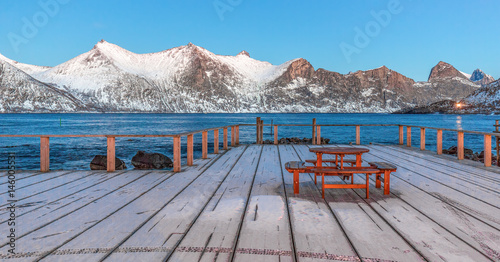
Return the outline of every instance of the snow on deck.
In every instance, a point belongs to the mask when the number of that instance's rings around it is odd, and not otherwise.
[[[9,254],[8,236],[11,227],[7,225],[10,212],[7,207],[7,196],[3,193],[0,209],[0,261],[273,261],[500,261],[500,173],[497,167],[485,168],[468,161],[458,161],[449,157],[398,146],[367,145],[371,152],[363,155],[363,161],[389,162],[398,165],[398,171],[391,176],[391,195],[386,195],[370,181],[370,199],[364,199],[365,193],[362,189],[328,189],[325,200],[321,198],[321,184],[315,185],[311,174],[300,174],[300,194],[293,195],[292,176],[283,168],[286,161],[311,159],[315,157],[306,145],[251,145],[236,147],[205,160],[197,160],[194,167],[183,167],[182,172],[129,170],[110,173],[98,171],[53,171],[46,173],[23,171],[17,172],[16,205],[16,255]],[[4,193],[7,189],[6,172],[0,172],[0,184]],[[336,177],[328,177],[340,183],[344,182]],[[363,177],[355,177],[361,183]]]

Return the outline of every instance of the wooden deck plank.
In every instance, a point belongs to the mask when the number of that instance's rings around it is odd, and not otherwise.
[[[387,162],[393,163],[402,169],[412,171],[413,178],[419,180],[420,183],[429,181],[430,182],[439,184],[439,191],[448,188],[458,192],[462,193],[486,203],[495,208],[499,209],[498,203],[500,203],[500,195],[492,191],[462,180],[460,180],[442,173],[442,172],[433,170],[426,167],[427,161],[421,159],[419,164],[415,158],[415,163],[411,163],[403,161],[396,156],[382,151],[376,151],[377,156]],[[374,155],[373,151],[372,153],[367,153]]]
[[[290,228],[290,223],[286,206],[286,201],[282,178],[278,149],[276,146],[264,146],[260,162],[256,174],[250,197],[249,204],[243,222],[237,246],[238,251],[234,256],[235,261],[279,261],[283,259],[286,261],[292,261],[295,255],[293,248],[292,238]]]
[[[409,185],[401,179],[393,178],[391,182],[391,196],[387,197],[377,192],[372,201],[385,201],[385,198],[399,198],[419,212],[427,217],[480,252],[494,260],[500,260],[500,253],[494,251],[500,251],[500,230],[487,224],[473,216],[458,209],[454,205],[461,207],[461,203],[455,203],[447,201],[446,197],[439,198],[415,187]],[[371,156],[366,156],[366,161],[374,161],[378,158]],[[497,217],[491,218],[498,221],[500,216],[500,212]],[[375,180],[372,179],[372,185]]]
[[[262,146],[250,146],[244,153],[231,172],[190,229],[189,230],[180,244],[170,258],[169,261],[230,261],[242,221],[242,217],[246,208],[250,191],[262,150]]]
[[[337,218],[350,241],[363,261],[422,261],[420,254],[411,245],[406,242],[404,238],[394,231],[386,221],[376,213],[372,209],[364,200],[365,195],[358,196],[350,189],[336,189],[332,190],[327,190],[325,196],[327,202]],[[315,154],[310,152],[308,146],[294,146],[299,154],[302,160],[307,159],[315,158]],[[341,184],[344,182],[338,177],[326,177],[328,181]],[[321,178],[318,178],[318,183],[316,189],[318,196],[321,197]],[[331,155],[324,155],[324,159],[332,159]],[[361,183],[365,179],[359,178],[355,183]]]
[[[389,196],[385,196],[381,190],[374,190],[370,193],[371,198],[365,201],[386,221],[391,224],[392,228],[404,236],[406,241],[410,242],[429,261],[491,261],[490,259],[479,252],[435,222],[422,214],[417,210],[411,206],[397,198]],[[358,196],[364,196],[364,192],[358,189],[354,189]],[[375,183],[372,183],[373,188]]]
[[[322,198],[320,193],[314,184],[314,181],[309,174],[300,174],[300,194],[295,195],[293,189],[293,175],[284,169],[284,163],[291,161],[297,161],[305,158],[299,156],[293,146],[289,145],[280,145],[279,150],[285,188],[288,198],[287,204],[289,205],[291,223],[297,257],[298,261],[327,261],[331,258],[350,258],[354,259],[359,258],[327,204]],[[300,149],[300,147],[295,148]]]
[[[15,176],[17,181],[44,174],[43,172],[28,170],[15,170]],[[7,171],[3,172],[3,170],[0,176],[1,177],[7,177],[8,173]],[[6,179],[2,179],[1,183],[0,181],[0,186],[8,183]]]
[[[192,224],[206,206],[219,187],[230,173],[232,169],[247,147],[238,147],[230,150],[222,156],[202,173],[194,174],[190,178],[195,181],[179,194],[170,202],[166,200],[167,205],[163,208],[144,224],[134,232],[128,232],[133,234],[128,237],[125,242],[120,244],[109,257],[105,261],[124,261],[126,260],[161,261],[173,252],[178,245],[183,235],[187,233]],[[121,250],[138,250],[132,253],[125,253]]]
[[[142,172],[142,175],[136,172],[128,172],[111,181],[106,182],[90,189],[84,190],[69,197],[47,203],[43,208],[38,208],[27,211],[23,213],[18,213],[17,219],[23,226],[18,229],[17,232],[20,237],[33,231],[41,227],[46,226],[55,221],[80,209],[105,196],[138,179],[147,172]],[[4,244],[4,240],[0,243]],[[58,193],[54,191],[53,193]]]
[[[62,175],[55,177],[51,179],[43,180],[35,183],[31,183],[27,185],[24,184],[25,181],[23,180],[16,183],[16,197],[17,201],[21,201],[29,199],[34,199],[38,195],[52,190],[56,188],[62,187],[68,185],[73,185],[76,183],[80,183],[84,181],[92,180],[92,178],[88,178],[88,175],[92,173],[89,171],[81,171],[79,172],[73,171],[69,172],[66,172]],[[2,201],[0,208],[8,206],[8,203]],[[5,198],[7,196],[7,192],[2,194],[2,198]]]
[[[46,200],[43,196],[52,195],[51,190],[71,190],[71,188],[76,187],[83,184],[91,184],[96,183],[98,179],[92,177],[94,173],[87,171],[73,171],[58,178],[41,182],[36,184],[26,185],[21,181],[16,181],[16,186],[19,187],[15,190],[17,202],[18,207],[21,207],[27,203],[31,203],[30,206],[34,203],[38,203],[38,200],[41,199]],[[7,204],[0,205],[0,210],[7,205]],[[32,201],[34,198],[35,202]],[[99,178],[106,179],[101,177]]]
[[[443,200],[461,210],[470,214],[496,228],[500,227],[499,215],[500,207],[498,206],[499,200],[497,200],[489,194],[478,194],[472,187],[469,191],[466,187],[460,186],[461,191],[455,189],[456,185],[451,180],[449,185],[438,182],[427,177],[431,173],[423,167],[417,166],[408,167],[406,163],[401,163],[397,158],[383,154],[383,152],[378,151],[367,154],[365,159],[369,159],[370,155],[376,156],[376,159],[392,163],[398,166],[398,171],[391,176],[391,179],[401,179],[409,184],[418,188],[434,196],[438,199]],[[438,177],[439,173],[434,172],[433,177]],[[425,172],[424,176],[419,172]],[[466,190],[470,192],[462,192]]]
[[[47,208],[50,203],[50,208],[57,208],[56,205],[62,202],[57,202],[75,194],[77,192],[94,186],[116,177],[124,172],[112,174],[105,173],[97,174],[89,174],[83,179],[54,188],[51,190],[47,190],[36,195],[19,199],[16,203],[16,207],[17,217],[21,217],[25,214],[37,209],[43,208],[43,207]],[[9,212],[6,207],[0,209],[0,224],[5,223],[8,217],[4,216]],[[29,193],[26,190],[25,193]]]
[[[140,196],[129,204],[82,234],[60,247],[54,252],[57,256],[50,256],[43,260],[48,261],[64,260],[81,261],[97,261],[107,254],[99,252],[98,253],[88,252],[77,255],[60,255],[70,250],[90,250],[98,248],[104,251],[111,250],[122,242],[126,237],[131,235],[143,225],[158,212],[167,205],[169,201],[192,182],[201,172],[197,169],[191,168],[165,180],[153,189]]]
[[[23,183],[22,187],[23,188],[19,187],[16,189],[20,190],[24,188],[29,188],[29,186],[37,185],[37,184],[51,180],[58,179],[68,174],[74,173],[74,171],[56,171],[54,172],[47,173],[43,173],[36,175],[29,175],[25,177],[18,178],[16,173],[16,182]],[[9,182],[8,181],[4,179],[0,185],[5,185]]]
[[[419,156],[410,154],[400,154],[401,151],[397,150],[393,150],[393,148],[386,149],[386,148],[378,146],[369,146],[378,152],[379,151],[398,158],[408,163],[416,164],[421,165],[424,161],[426,169],[430,169],[446,175],[458,180],[470,183],[473,185],[483,187],[488,189],[494,193],[500,194],[500,179],[491,179],[478,174],[482,172],[485,173],[485,170],[481,170],[476,168],[472,169],[468,169],[471,171],[464,171],[456,167],[454,168],[447,165],[440,164],[433,162],[437,159],[429,155],[425,156],[423,153]],[[442,163],[446,161],[442,161]],[[496,176],[500,177],[500,175]],[[407,151],[411,152],[410,150]]]
[[[49,226],[45,226],[34,231],[18,240],[20,248],[19,253],[33,252],[33,255],[41,255],[48,252],[90,228],[100,221],[112,214],[152,188],[165,179],[165,174],[157,172],[157,173],[152,172],[110,194],[105,197],[92,202],[88,205],[56,220],[51,222]],[[6,248],[5,246],[0,249],[1,253],[6,253]],[[19,227],[21,231],[23,227]]]
[[[464,172],[467,174],[471,173],[475,175],[481,179],[481,178],[492,181],[500,181],[500,170],[497,166],[488,167],[484,167],[483,163],[470,160],[457,160],[455,156],[449,155],[438,155],[433,152],[429,151],[416,151],[412,148],[403,148],[396,146],[380,146],[379,148],[382,150],[393,150],[410,156],[414,156],[425,159],[432,163],[442,166],[453,168],[462,173]]]

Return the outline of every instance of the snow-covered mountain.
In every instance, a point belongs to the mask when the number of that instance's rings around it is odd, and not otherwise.
[[[472,74],[469,79],[474,82],[481,85],[481,86],[485,86],[495,81],[495,80],[492,76],[485,74],[482,70],[478,69],[476,69]]]
[[[0,89],[16,89],[20,96],[0,100],[2,107],[0,112],[22,111],[29,112],[51,111],[154,112],[390,112],[406,107],[434,102],[445,98],[460,99],[480,87],[450,65],[442,62],[435,67],[428,82],[417,82],[383,66],[373,70],[359,71],[345,75],[321,69],[316,70],[306,59],[296,59],[277,65],[253,59],[245,50],[235,56],[217,55],[201,47],[191,44],[149,54],[137,54],[105,41],[100,41],[89,51],[55,67],[41,67],[23,64],[0,56],[0,61],[19,75],[23,75],[22,80],[13,81],[10,75],[2,71],[0,78],[2,85]],[[32,103],[42,86],[51,91],[54,97],[35,107],[20,105]],[[28,85],[36,85],[38,89],[24,88]]]

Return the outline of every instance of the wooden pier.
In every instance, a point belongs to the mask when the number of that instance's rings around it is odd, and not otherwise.
[[[182,166],[180,172],[166,171],[19,171],[16,175],[16,255],[9,254],[8,236],[10,228],[6,224],[9,214],[6,196],[2,195],[0,211],[0,260],[5,261],[467,261],[500,261],[500,173],[498,167],[486,167],[481,163],[463,160],[401,145],[388,146],[363,145],[371,151],[363,155],[363,162],[382,161],[395,164],[399,168],[391,177],[391,195],[384,195],[382,189],[375,188],[375,180],[370,183],[370,199],[365,199],[363,190],[357,189],[328,190],[325,199],[321,199],[321,186],[314,184],[313,174],[301,175],[299,195],[293,195],[292,175],[284,169],[284,162],[315,158],[308,148],[316,145],[236,145],[236,128],[232,128],[232,147],[227,147],[227,136],[224,136],[224,148],[219,150],[219,154],[208,154],[201,159],[191,159],[192,165]],[[403,144],[403,131],[399,128],[399,143]],[[7,188],[7,179],[0,179],[0,185]],[[8,176],[5,170],[0,174],[0,178]]]

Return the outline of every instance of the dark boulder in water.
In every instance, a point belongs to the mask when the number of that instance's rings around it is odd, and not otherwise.
[[[162,169],[168,167],[173,167],[173,163],[171,159],[168,157],[162,154],[158,153],[147,153],[143,151],[138,151],[136,155],[133,157],[131,161],[133,166],[137,169]]]
[[[91,170],[107,170],[107,156],[101,155],[96,155],[92,161],[91,160],[90,166]],[[124,161],[118,158],[115,158],[115,170],[123,170],[127,168]]]

